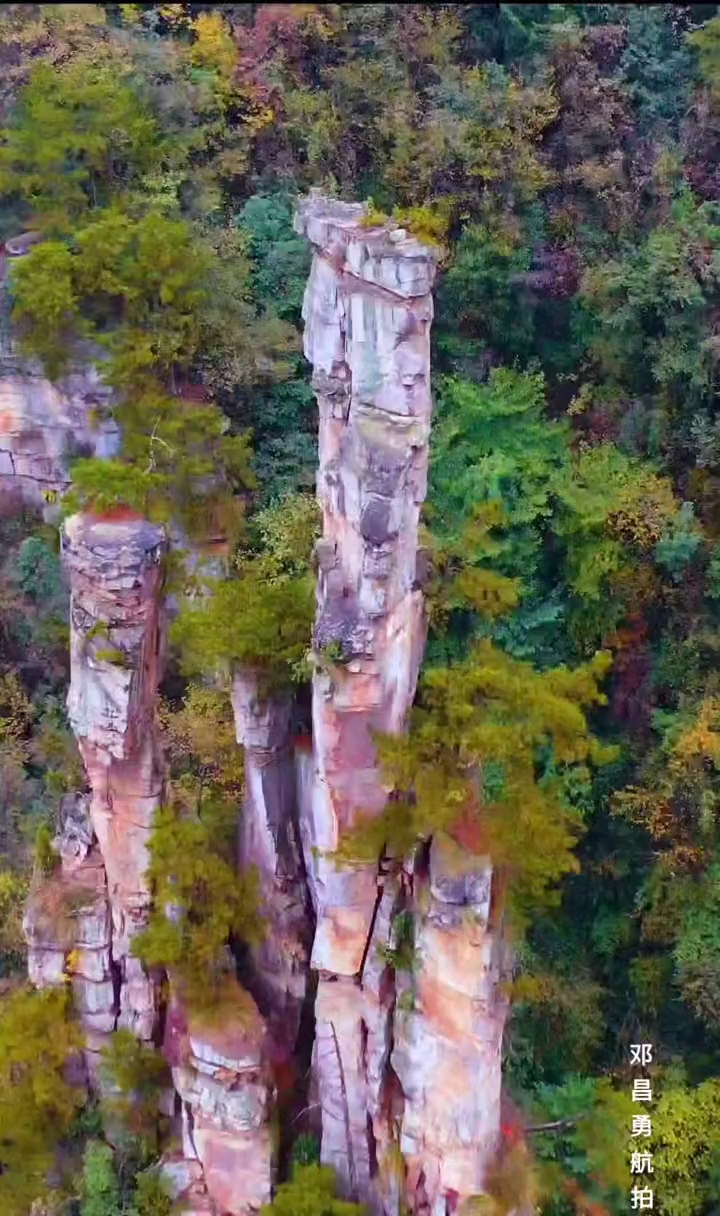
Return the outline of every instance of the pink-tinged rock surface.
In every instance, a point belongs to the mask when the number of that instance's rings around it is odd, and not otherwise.
[[[314,766],[311,798],[306,799],[304,833],[318,921],[311,962],[318,971],[315,1066],[322,1109],[322,1159],[336,1166],[347,1193],[371,1199],[379,1125],[383,1060],[389,1052],[390,1014],[381,997],[379,969],[368,965],[381,898],[376,867],[339,868],[326,854],[337,847],[342,832],[363,813],[379,813],[388,795],[381,781],[370,731],[400,732],[413,699],[425,640],[422,594],[416,580],[419,512],[426,490],[431,411],[430,362],[431,290],[436,270],[436,252],[402,233],[363,227],[364,206],[311,197],[300,204],[294,226],[314,244],[314,258],[304,301],[305,353],[312,366],[319,411],[319,464],[317,491],[323,517],[323,536],[317,547],[318,581],[314,646],[319,668],[313,683]]]
[[[378,903],[362,977],[334,976],[321,972],[315,1004],[316,1033],[314,1058],[318,1099],[322,1108],[322,1160],[333,1166],[351,1193],[362,1194],[373,1207],[378,1206],[382,1196],[371,1183],[389,1140],[386,1112],[388,1068],[392,1043],[392,985],[383,982],[387,969],[383,954],[390,941],[390,919],[396,895],[393,883],[378,893]]]
[[[395,1214],[400,1205],[439,1216],[482,1191],[499,1136],[502,1033],[507,1012],[499,981],[504,977],[501,945],[488,926],[492,874],[488,864],[433,841],[428,873],[395,863],[395,879],[383,878],[378,867],[339,868],[329,855],[360,813],[379,813],[386,801],[370,731],[401,732],[414,696],[425,640],[417,519],[425,496],[431,411],[430,362],[431,293],[436,267],[433,251],[401,232],[363,226],[363,205],[334,203],[313,195],[299,206],[295,227],[314,244],[315,255],[304,302],[305,354],[311,363],[320,416],[318,494],[323,514],[323,536],[317,547],[318,604],[314,643],[318,666],[313,686],[313,759],[298,771],[301,830],[318,921],[311,962],[319,971],[314,1068],[322,1112],[322,1159],[337,1168],[346,1194],[358,1196],[378,1211]],[[400,913],[415,925],[412,968],[394,952]]]
[[[7,497],[16,496],[19,503],[45,508],[47,493],[62,494],[69,486],[68,456],[79,452],[98,457],[108,457],[116,454],[118,446],[118,428],[111,420],[101,421],[99,415],[109,401],[109,391],[94,368],[88,367],[70,375],[59,385],[53,384],[40,373],[3,359],[0,365],[0,492]]]
[[[266,1026],[250,996],[238,988],[236,1010],[221,1014],[212,1024],[189,1017],[176,994],[172,1000],[167,1015],[164,1050],[171,1064],[174,1085],[182,1101],[183,1159],[199,1161],[207,1194],[224,1216],[249,1216],[270,1200],[273,1164],[269,1117],[273,1091],[266,1060]]]
[[[244,746],[244,773],[245,791],[238,840],[240,865],[257,868],[264,917],[268,930],[265,940],[252,950],[253,984],[278,1045],[288,1052],[294,1051],[306,986],[311,934],[307,913],[303,858],[299,835],[296,780],[291,735],[291,703],[289,698],[261,699],[256,680],[250,672],[238,672],[233,680],[232,697],[238,743]]]
[[[387,797],[378,773],[370,729],[400,731],[414,694],[425,637],[421,591],[415,585],[419,511],[425,495],[431,410],[430,361],[431,288],[435,272],[434,250],[410,239],[393,240],[386,231],[363,228],[364,206],[311,198],[300,205],[295,225],[316,247],[304,304],[306,358],[311,362],[320,415],[318,493],[323,516],[323,537],[318,546],[318,607],[314,643],[318,654],[330,646],[343,659],[315,677],[313,701],[314,778],[311,841],[320,852],[336,848],[341,832],[362,812],[381,811]],[[370,872],[342,871],[323,856],[313,860],[313,885],[318,897],[318,928],[311,961],[319,969],[353,976],[360,971],[375,901],[375,876]]]
[[[455,1192],[461,1199],[483,1192],[488,1168],[497,1148],[500,1119],[502,1037],[508,1006],[499,984],[504,977],[502,946],[488,928],[492,876],[489,866],[436,840],[431,847],[429,884],[422,914],[416,910],[414,932],[416,953],[409,1009],[396,1011],[392,1065],[401,1083],[404,1097],[400,1144],[407,1168],[408,1203],[415,1205],[421,1186],[433,1216],[445,1216],[448,1197]]]
[[[28,977],[37,987],[56,986],[71,981],[74,1003],[86,1038],[85,1060],[89,1081],[96,1087],[99,1083],[100,1053],[117,1024],[119,1010],[112,969],[112,921],[104,866],[87,817],[87,798],[81,796],[65,799],[61,829],[54,843],[61,859],[60,867],[50,876],[36,876],[27,904],[23,926],[28,945]]]
[[[179,1153],[166,1153],[161,1160],[159,1169],[167,1190],[173,1201],[173,1211],[184,1216],[219,1216],[219,1210],[208,1193],[204,1180],[202,1167],[199,1161],[185,1157]]]
[[[155,732],[154,716],[162,655],[163,616],[162,597],[162,557],[166,546],[163,530],[141,519],[104,519],[78,514],[65,521],[61,548],[71,584],[71,682],[68,697],[68,714],[81,751],[91,791],[90,816],[105,868],[112,915],[112,954],[120,984],[119,1026],[131,1028],[142,1040],[151,1038],[155,1017],[155,996],[152,982],[138,962],[130,956],[130,942],[146,921],[150,900],[146,879],[148,840],[153,819],[162,795],[163,769]]]

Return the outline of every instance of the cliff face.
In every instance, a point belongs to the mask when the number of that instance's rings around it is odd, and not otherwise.
[[[118,451],[119,439],[117,428],[112,422],[96,420],[97,410],[108,403],[109,394],[97,372],[90,367],[69,376],[61,386],[54,385],[41,374],[0,358],[0,490],[7,503],[45,508],[47,500],[45,496],[62,494],[69,485],[68,459],[73,453],[108,458]]]
[[[86,1057],[90,1082],[98,1083],[99,1054],[112,1031],[125,1026],[146,1042],[153,1038],[158,1016],[157,986],[130,952],[131,939],[145,923],[151,900],[145,878],[149,832],[162,792],[161,762],[154,734],[154,712],[162,645],[161,557],[164,549],[163,531],[141,519],[112,522],[79,515],[67,520],[61,542],[71,586],[71,681],[67,708],[86,768],[91,794],[67,799],[57,843],[61,866],[52,874],[35,878],[25,918],[31,980],[40,986],[72,980],[75,1002],[86,1037]]]
[[[73,454],[107,458],[116,455],[120,445],[119,429],[107,412],[112,395],[89,357],[84,365],[73,368],[58,384],[50,382],[37,361],[24,358],[18,351],[10,321],[11,304],[8,288],[8,263],[24,256],[40,238],[38,233],[25,233],[0,247],[0,509],[10,510],[28,506],[45,510],[49,496],[63,494],[70,484],[68,461]]]
[[[166,1172],[180,1166],[180,1178],[191,1177],[193,1210],[208,1211],[226,1216],[246,1216],[270,1200],[273,1171],[273,1147],[271,1127],[272,1086],[268,1070],[266,1028],[251,996],[238,987],[234,1011],[210,1022],[196,1020],[173,995],[169,1006],[163,1045],[165,1055],[171,1066],[174,1086],[181,1108],[182,1155],[176,1154],[164,1163]]]
[[[57,844],[62,858],[59,871],[35,881],[25,919],[31,981],[41,986],[72,980],[75,1002],[85,1034],[89,1083],[102,1088],[99,1054],[113,1031],[126,1026],[140,1039],[162,1045],[172,1072],[174,1091],[165,1101],[166,1113],[176,1117],[183,1151],[169,1154],[163,1167],[176,1196],[189,1204],[188,1212],[245,1216],[270,1198],[273,1158],[270,1115],[273,1088],[269,1072],[266,1026],[251,996],[238,986],[232,1015],[211,1023],[197,1022],[171,989],[168,1008],[161,1003],[161,977],[149,975],[131,952],[132,940],[146,923],[152,901],[147,881],[148,842],[154,816],[163,796],[164,767],[154,722],[163,651],[164,614],[162,559],[167,543],[162,529],[136,518],[109,520],[80,515],[66,520],[61,544],[71,586],[71,680],[67,709],[86,769],[91,795],[70,800]]]
[[[111,909],[103,860],[96,844],[89,816],[89,799],[83,795],[65,798],[60,832],[54,843],[60,855],[60,866],[54,874],[35,877],[24,917],[24,929],[28,944],[28,970],[30,981],[39,987],[63,985],[70,976],[74,1001],[85,1036],[85,1059],[89,1082],[99,1084],[99,1054],[118,1022],[119,1002],[113,967]]]
[[[163,763],[155,730],[155,709],[162,658],[164,623],[161,559],[167,545],[162,530],[142,520],[104,522],[77,515],[66,522],[62,549],[71,580],[71,682],[67,706],[92,789],[90,815],[105,869],[112,919],[112,959],[119,991],[117,1026],[127,1026],[141,1039],[162,1038],[180,1105],[183,1152],[193,1198],[207,1209],[242,1216],[270,1198],[271,1146],[269,1122],[270,1082],[265,1061],[265,1026],[251,997],[237,990],[236,1015],[212,1025],[197,1024],[172,991],[166,1019],[158,1003],[158,984],[129,952],[133,937],[146,922],[150,904],[146,875],[148,838],[163,792]]]

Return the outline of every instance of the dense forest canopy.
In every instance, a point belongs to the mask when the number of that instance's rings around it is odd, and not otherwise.
[[[316,410],[300,342],[300,312],[311,252],[292,227],[293,200],[314,186],[346,200],[364,200],[442,251],[432,343],[435,404],[425,542],[432,559],[429,647],[408,740],[378,742],[382,761],[397,787],[415,791],[374,828],[370,848],[453,829],[451,793],[466,780],[467,757],[482,765],[484,820],[461,839],[467,847],[488,848],[507,874],[518,962],[505,1055],[506,1083],[527,1123],[559,1123],[531,1137],[546,1215],[626,1211],[628,1044],[653,1042],[660,1098],[654,1113],[658,1208],[668,1216],[711,1216],[720,1203],[720,13],[717,5],[8,5],[0,5],[0,237],[31,230],[44,238],[7,269],[6,304],[23,350],[57,379],[78,359],[97,358],[114,393],[123,449],[111,462],[77,456],[65,510],[129,505],[201,542],[226,537],[231,561],[204,607],[192,606],[176,620],[163,713],[176,790],[155,831],[152,872],[159,891],[173,865],[192,898],[202,876],[204,896],[190,939],[171,938],[159,915],[141,945],[151,963],[182,958],[189,984],[219,957],[229,934],[256,932],[249,881],[236,884],[226,855],[227,817],[241,787],[223,700],[193,680],[250,661],[273,687],[305,687],[312,616]],[[32,870],[52,865],[50,842],[60,799],[84,780],[62,705],[68,680],[67,601],[54,526],[5,511],[0,522],[0,1146],[0,1203],[11,1216],[26,1216],[59,1141],[67,1176],[51,1185],[84,1216],[159,1215],[169,1209],[152,1175],[153,1137],[136,1129],[113,1162],[93,1110],[78,1111],[59,1067],[75,1032],[58,995],[25,991],[21,915]],[[346,1213],[325,1173],[308,1164],[277,1194],[275,1212]]]

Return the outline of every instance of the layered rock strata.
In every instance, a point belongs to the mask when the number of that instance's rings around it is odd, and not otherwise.
[[[49,497],[63,494],[70,484],[68,461],[73,456],[84,455],[106,458],[114,455],[118,447],[118,431],[112,420],[102,421],[98,411],[106,404],[109,395],[97,372],[92,367],[70,375],[61,386],[54,385],[38,372],[4,369],[0,362],[0,475],[5,496],[14,495],[22,504],[45,509]]]
[[[434,251],[399,232],[363,227],[364,207],[311,198],[299,207],[295,227],[313,243],[315,254],[304,302],[305,354],[313,366],[313,383],[319,406],[319,467],[317,490],[323,518],[323,536],[317,547],[318,604],[314,643],[318,666],[313,685],[314,776],[307,814],[312,855],[308,862],[318,921],[311,960],[319,975],[316,1009],[315,1067],[322,1110],[322,1158],[336,1168],[348,1192],[369,1200],[375,1190],[378,1142],[387,1140],[381,1114],[391,1046],[390,1004],[380,985],[379,949],[387,945],[394,894],[383,887],[376,867],[339,868],[327,854],[337,848],[341,833],[362,814],[380,812],[388,797],[379,775],[371,731],[400,732],[413,699],[425,638],[422,595],[415,582],[419,509],[425,496],[431,411],[430,344]]]
[[[318,575],[312,749],[292,747],[290,700],[263,697],[251,672],[237,673],[232,692],[238,741],[245,749],[245,796],[237,835],[240,862],[257,866],[269,933],[240,966],[243,981],[210,1021],[198,1022],[171,991],[168,1010],[160,1011],[157,986],[131,953],[132,939],[147,920],[150,903],[146,874],[148,836],[163,790],[163,765],[153,725],[163,634],[162,557],[167,544],[164,531],[138,518],[74,516],[63,528],[63,554],[70,576],[72,681],[67,705],[92,788],[86,814],[68,818],[59,842],[63,862],[57,875],[36,881],[26,917],[31,976],[38,984],[72,981],[86,1032],[91,1073],[105,1035],[122,1025],[142,1039],[162,1042],[175,1084],[168,1111],[177,1115],[183,1147],[165,1156],[162,1167],[185,1211],[196,1216],[248,1216],[269,1200],[275,1165],[271,1129],[275,1111],[271,1063],[296,1053],[309,970],[317,977],[312,1079],[308,1105],[321,1111],[321,1158],[336,1168],[344,1192],[391,1216],[403,1208],[427,1216],[446,1216],[483,1190],[497,1145],[500,1115],[500,1052],[506,1005],[500,993],[504,959],[490,916],[492,876],[489,865],[433,838],[413,860],[384,858],[375,865],[341,866],[333,856],[347,828],[384,808],[388,794],[378,768],[372,732],[401,732],[412,703],[425,640],[417,523],[426,488],[431,407],[429,352],[435,253],[399,229],[367,227],[364,207],[311,197],[299,206],[295,227],[311,241],[315,254],[304,303],[305,344],[320,412],[318,492],[324,531],[316,550]]]
[[[436,838],[430,847],[429,874],[413,881],[416,897],[412,904],[414,957],[411,971],[398,977],[391,1062],[403,1090],[403,1107],[399,1144],[407,1174],[404,1186],[416,1210],[426,1206],[433,1216],[446,1216],[448,1202],[483,1193],[488,1169],[497,1148],[500,1119],[502,1035],[508,1009],[500,982],[506,974],[501,939],[489,929],[492,873],[489,866]]]
[[[62,552],[71,587],[71,679],[67,709],[86,769],[91,795],[78,800],[74,815],[66,818],[57,844],[61,858],[60,872],[36,880],[26,915],[30,978],[39,985],[72,977],[75,1000],[86,1035],[90,1081],[96,1081],[99,1053],[111,1032],[125,1026],[146,1042],[152,1040],[157,1020],[157,987],[130,951],[132,938],[145,925],[151,901],[146,880],[147,846],[152,820],[162,793],[162,767],[154,730],[154,704],[159,680],[162,642],[162,555],[166,544],[162,530],[139,519],[103,520],[81,515],[67,519],[62,536]]]
[[[0,508],[7,510],[24,506],[48,510],[48,500],[64,493],[70,482],[68,466],[71,456],[84,455],[106,458],[116,455],[119,448],[119,430],[110,413],[111,394],[91,360],[102,352],[88,350],[86,362],[71,371],[57,385],[48,380],[37,360],[28,360],[19,354],[10,322],[11,302],[8,287],[8,265],[26,253],[40,238],[38,233],[27,233],[6,243],[5,250],[9,258],[0,249]]]
[[[194,1020],[175,995],[171,1001],[165,1026],[164,1053],[172,1068],[173,1081],[181,1104],[182,1128],[182,1156],[174,1159],[179,1175],[190,1177],[189,1193],[183,1196],[197,1209],[200,1201],[212,1211],[233,1216],[246,1216],[270,1200],[273,1163],[273,1150],[270,1122],[272,1087],[267,1061],[266,1026],[249,994],[237,985],[232,1011],[222,1009],[212,1022]]]
[[[71,587],[71,682],[68,697],[68,714],[84,763],[91,792],[90,818],[104,864],[112,917],[112,957],[119,1002],[118,1026],[130,1028],[139,1038],[150,1042],[155,1028],[157,996],[152,980],[131,953],[131,940],[146,923],[151,901],[147,883],[148,843],[153,817],[162,797],[163,767],[155,731],[155,708],[163,642],[162,597],[162,557],[166,547],[163,530],[141,519],[103,519],[78,514],[65,521],[61,548]]]
[[[63,555],[71,583],[71,684],[68,697],[68,714],[83,757],[91,790],[89,812],[107,877],[107,896],[112,918],[111,961],[116,987],[116,1026],[130,1028],[141,1040],[162,1039],[172,1072],[181,1125],[182,1154],[165,1163],[178,1182],[188,1180],[178,1196],[195,1211],[231,1216],[247,1216],[270,1198],[272,1159],[269,1116],[272,1088],[267,1066],[267,1031],[253,999],[231,980],[232,1002],[225,1001],[211,1024],[195,1022],[174,994],[161,1028],[158,986],[131,953],[132,940],[146,923],[151,899],[147,881],[148,845],[153,819],[162,797],[164,768],[155,728],[155,706],[162,659],[164,624],[162,559],[167,545],[163,530],[141,519],[101,519],[75,515],[66,522],[63,535]]]
[[[317,547],[318,583],[314,647],[317,665],[313,686],[313,770],[303,778],[303,831],[317,923],[311,964],[319,973],[314,1064],[322,1114],[322,1159],[336,1168],[347,1192],[390,1214],[403,1202],[413,1210],[444,1216],[465,1198],[482,1192],[499,1131],[500,1053],[504,1011],[496,999],[500,962],[497,945],[488,927],[491,872],[477,858],[456,873],[435,844],[422,874],[412,865],[340,867],[330,856],[360,815],[379,814],[389,796],[380,776],[371,732],[401,732],[413,699],[425,641],[423,602],[419,583],[418,522],[426,486],[431,409],[430,362],[431,291],[436,269],[435,251],[390,225],[369,229],[362,205],[334,203],[313,195],[299,206],[295,226],[314,246],[314,259],[304,301],[305,345],[319,407],[319,467],[317,491],[323,517],[323,536]],[[400,921],[413,924],[413,959],[400,963],[398,937]]]
[[[100,1052],[117,1024],[119,1009],[112,967],[112,925],[105,870],[90,824],[87,797],[81,795],[66,798],[62,810],[60,831],[54,842],[60,860],[57,869],[50,875],[35,875],[22,924],[28,944],[28,976],[37,987],[60,986],[71,979],[75,1006],[85,1035],[87,1079],[93,1086],[99,1083]]]

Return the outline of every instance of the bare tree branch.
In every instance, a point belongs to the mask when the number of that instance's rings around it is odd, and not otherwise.
[[[527,1134],[548,1131],[561,1130],[568,1127],[574,1126],[577,1122],[577,1117],[572,1117],[536,1125],[524,1126],[523,1131]]]

